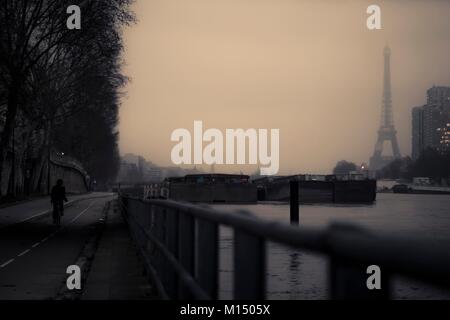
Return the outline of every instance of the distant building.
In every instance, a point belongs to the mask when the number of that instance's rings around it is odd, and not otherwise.
[[[450,106],[450,87],[440,86],[434,86],[428,90],[427,93],[427,104],[431,105]]]
[[[169,177],[181,177],[190,174],[199,174],[203,173],[202,170],[198,170],[196,167],[189,169],[190,168],[172,167],[166,167],[158,166],[141,156],[129,153],[121,157],[121,163],[119,172],[116,181],[120,183],[136,184],[137,183],[158,183]]]
[[[150,182],[158,182],[162,181],[162,172],[160,168],[154,167],[155,168],[151,168],[147,169],[145,177],[145,181]]]
[[[422,151],[428,148],[432,148],[438,151],[443,152],[450,151],[450,87],[434,86],[427,91],[427,102],[424,106],[412,108],[412,158],[417,159],[420,155]]]
[[[137,165],[134,163],[129,163],[122,160],[120,165],[120,169],[117,177],[117,181],[120,182],[134,183],[140,179],[139,171]]]
[[[414,107],[412,110],[412,155],[411,155],[413,159],[417,159],[424,148],[423,145],[423,111],[422,107]]]

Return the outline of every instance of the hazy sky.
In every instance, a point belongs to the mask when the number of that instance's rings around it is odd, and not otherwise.
[[[171,165],[170,152],[175,143],[170,141],[171,132],[178,128],[187,128],[192,131],[194,120],[202,120],[206,128],[280,128],[280,173],[308,172],[329,173],[338,160],[345,159],[360,163],[368,161],[373,152],[381,111],[383,66],[383,46],[388,43],[392,51],[391,64],[394,117],[402,155],[409,155],[411,150],[411,108],[425,102],[427,89],[434,84],[450,86],[450,1],[426,0],[392,1],[244,0],[137,0],[134,8],[139,22],[124,32],[126,49],[124,73],[131,78],[120,114],[120,145],[122,154],[130,152],[139,154],[160,165]],[[366,27],[366,7],[371,4],[379,4],[382,10],[382,30],[369,31]],[[216,171],[238,171],[242,168],[221,168],[216,166]],[[244,167],[243,171],[252,172],[256,167]]]

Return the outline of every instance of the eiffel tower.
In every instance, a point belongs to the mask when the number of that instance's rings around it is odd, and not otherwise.
[[[381,119],[381,125],[378,131],[378,138],[375,147],[374,153],[370,160],[370,170],[379,170],[395,159],[401,157],[396,136],[397,131],[396,131],[394,126],[392,106],[391,93],[390,64],[390,58],[391,50],[387,45],[384,49],[384,78],[383,97]],[[392,152],[393,156],[383,156],[383,143],[386,141],[390,141],[392,146]]]

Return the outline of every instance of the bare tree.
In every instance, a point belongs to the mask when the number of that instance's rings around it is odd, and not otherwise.
[[[40,136],[40,164],[36,170],[36,175],[41,175],[44,154],[49,150],[55,126],[66,123],[70,120],[82,122],[86,119],[78,117],[82,110],[94,110],[104,116],[101,121],[106,122],[112,136],[116,136],[117,110],[119,104],[118,91],[125,81],[120,72],[120,55],[122,50],[121,27],[132,22],[134,18],[129,9],[132,0],[83,0],[77,1],[55,0],[3,0],[0,6],[0,111],[1,118],[0,153],[0,185],[4,184],[9,174],[5,167],[5,161],[12,142],[14,146],[14,129],[19,126],[27,137]],[[77,4],[82,10],[82,30],[70,30],[66,28],[67,6]],[[28,147],[23,146],[21,158],[26,158]],[[12,151],[15,157],[16,148]]]

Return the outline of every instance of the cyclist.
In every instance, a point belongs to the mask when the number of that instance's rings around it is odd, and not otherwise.
[[[63,181],[62,179],[58,179],[56,185],[52,187],[51,194],[51,202],[53,205],[53,223],[59,226],[60,224],[60,217],[63,216],[64,210],[64,206],[63,202],[65,201],[67,202],[65,187],[63,185]]]

